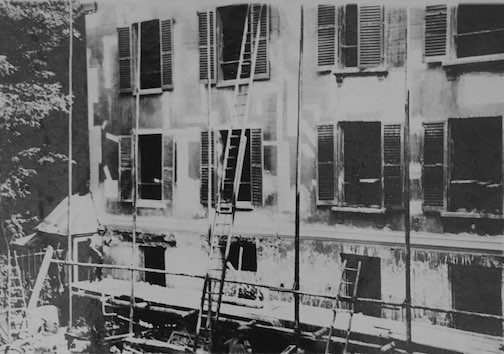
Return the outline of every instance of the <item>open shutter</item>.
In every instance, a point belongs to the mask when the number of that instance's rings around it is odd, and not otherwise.
[[[317,157],[318,199],[318,201],[329,201],[333,202],[335,199],[335,148],[334,129],[334,125],[330,124],[331,125],[321,125],[317,127],[318,148]]]
[[[133,158],[132,160],[133,152],[133,141],[131,136],[121,136],[119,142],[119,192],[120,200],[125,201],[132,201],[133,195]]]
[[[358,66],[363,68],[372,67],[380,65],[382,61],[383,45],[383,10],[382,6],[376,5],[363,5],[359,7],[359,22],[358,45]]]
[[[254,4],[252,14],[253,24],[253,28],[256,29],[257,27],[257,23],[260,13],[261,19],[261,24],[260,29],[258,51],[256,61],[255,73],[254,78],[259,79],[265,79],[269,78],[270,74],[268,51],[269,29],[269,6],[265,5],[258,4]]]
[[[251,170],[252,200],[252,205],[257,206],[262,206],[263,202],[263,148],[262,139],[263,137],[261,128],[251,129],[251,140],[250,144],[251,150]]]
[[[209,34],[210,40],[208,44],[207,30],[208,26],[207,12],[198,12],[198,35],[199,57],[199,78],[202,83],[207,83],[208,77],[208,54],[207,49],[210,44],[210,77],[211,83],[216,83],[216,51],[215,28],[215,15],[214,11],[209,11],[210,30]]]
[[[424,49],[424,55],[427,60],[431,60],[435,57],[441,57],[446,55],[447,35],[447,5],[436,5],[434,6],[427,6],[425,14],[425,26]]]
[[[132,85],[131,50],[131,36],[130,27],[123,27],[117,29],[118,33],[118,46],[119,68],[119,86],[120,92],[132,92]]]
[[[163,134],[163,156],[162,177],[163,199],[170,205],[173,201],[174,179],[175,170],[174,166],[175,166],[174,162],[175,158],[174,139],[172,135]]]
[[[422,180],[424,196],[424,209],[439,210],[443,208],[444,202],[443,190],[444,182],[444,146],[445,122],[438,122],[434,123],[424,123],[424,145],[423,168]]]
[[[208,131],[201,131],[201,151],[200,174],[201,183],[200,194],[200,201],[204,206],[208,206],[209,162],[209,158],[208,141],[209,135]],[[214,162],[212,165],[212,196],[213,202],[214,204],[216,199],[217,181],[217,177],[215,165],[215,134],[216,133],[212,132],[212,141],[210,155],[211,153],[211,158]]]
[[[162,20],[160,26],[161,36],[161,77],[162,89],[164,90],[173,89],[173,41],[172,20]]]
[[[384,206],[390,208],[403,208],[403,157],[402,140],[403,130],[401,124],[385,124],[383,127],[383,186]]]
[[[317,20],[318,31],[317,36],[318,40],[317,44],[318,52],[318,61],[317,61],[319,68],[335,65],[336,51],[336,7],[333,5],[318,5]]]

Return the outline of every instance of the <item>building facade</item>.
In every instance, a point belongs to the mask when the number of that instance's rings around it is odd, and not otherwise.
[[[404,184],[409,180],[412,239],[412,300],[415,305],[502,315],[503,205],[503,127],[502,123],[504,78],[504,5],[431,4],[407,7],[397,3],[295,2],[269,2],[247,18],[247,5],[230,1],[153,1],[99,1],[97,12],[86,17],[88,85],[88,117],[90,152],[90,187],[102,220],[116,236],[104,254],[107,262],[129,265],[134,189],[137,194],[139,242],[138,262],[140,266],[169,269],[175,272],[204,273],[208,207],[209,169],[215,182],[219,173],[209,166],[209,155],[218,167],[220,147],[231,122],[236,75],[244,27],[260,21],[258,52],[246,129],[247,142],[234,230],[236,242],[231,251],[231,262],[245,278],[276,286],[292,287],[294,266],[293,250],[298,102],[300,122],[301,290],[335,294],[343,260],[364,264],[359,296],[393,302],[405,301],[404,229]],[[414,319],[502,337],[502,321],[415,309]],[[373,316],[402,319],[402,311],[366,305],[357,310]],[[300,102],[298,87],[301,4],[304,22]],[[134,132],[138,133],[137,186],[133,184]],[[143,274],[143,280],[164,285],[172,278]],[[405,174],[404,147],[409,153],[409,179]],[[409,138],[404,135],[407,113],[409,117]],[[124,277],[118,270],[112,276]]]

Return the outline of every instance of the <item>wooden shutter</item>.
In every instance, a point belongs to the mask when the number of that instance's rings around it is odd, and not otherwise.
[[[160,25],[161,51],[161,77],[162,89],[164,90],[173,89],[173,41],[172,20],[163,20]]]
[[[429,209],[439,209],[443,208],[444,202],[443,188],[444,184],[444,146],[445,126],[445,122],[438,122],[434,123],[424,123],[424,145],[423,168],[422,180],[424,196],[424,200],[423,205]]]
[[[257,206],[262,206],[263,202],[263,159],[262,128],[257,128],[255,129],[251,129],[250,135],[251,163],[251,179],[252,193],[251,197],[252,205]]]
[[[363,68],[376,66],[380,65],[382,61],[383,43],[383,8],[378,5],[363,5],[359,7],[359,22],[358,45],[358,66]]]
[[[123,27],[117,29],[118,33],[118,46],[119,68],[119,86],[120,92],[132,92],[132,82],[131,47],[131,34],[130,27]]]
[[[258,20],[260,13],[261,19],[261,24],[260,29],[258,51],[257,55],[255,71],[254,78],[259,79],[265,79],[269,78],[270,74],[268,51],[269,29],[269,7],[266,5],[254,4],[252,10],[253,28],[256,29]]]
[[[208,45],[207,30],[208,21],[207,16],[207,12],[198,12],[198,35],[199,57],[199,78],[202,83],[206,83],[208,78],[208,54],[207,49]],[[216,51],[215,28],[215,15],[214,11],[210,11],[209,21],[210,19],[210,63],[211,71],[210,75],[211,83],[216,83]]]
[[[133,195],[133,157],[133,140],[131,136],[123,136],[119,138],[119,192],[120,200],[125,201],[132,201]]]
[[[175,159],[174,144],[174,140],[173,136],[167,134],[163,134],[163,156],[162,175],[162,179],[163,199],[169,204],[173,203],[173,198],[175,167],[174,161]]]
[[[334,129],[334,125],[330,124],[331,125],[321,125],[317,127],[318,148],[317,151],[317,165],[318,199],[320,201],[335,201],[335,148]]]
[[[209,135],[208,131],[201,131],[201,151],[200,174],[201,183],[200,194],[200,201],[204,206],[208,206],[208,190],[209,168],[209,160],[208,141]],[[217,183],[217,179],[215,159],[215,132],[211,132],[212,140],[210,155],[213,162],[212,167],[212,195],[213,203],[215,203],[216,197]]]
[[[333,5],[318,5],[317,20],[318,31],[317,36],[318,61],[317,62],[319,67],[330,66],[335,65],[336,51],[336,7]]]
[[[442,56],[446,55],[447,35],[447,5],[436,5],[434,6],[427,6],[425,14],[425,26],[424,49],[424,56],[427,58]]]
[[[403,161],[402,136],[403,130],[401,124],[385,124],[383,127],[383,195],[385,207],[392,208],[399,208],[403,207]]]

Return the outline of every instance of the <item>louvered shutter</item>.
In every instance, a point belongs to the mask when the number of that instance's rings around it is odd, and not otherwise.
[[[257,206],[262,206],[263,202],[263,158],[262,129],[258,128],[254,129],[251,129],[250,135],[251,137],[250,147],[251,151],[251,169],[252,201],[252,205]]]
[[[446,54],[447,36],[447,5],[437,5],[433,6],[427,6],[425,14],[425,27],[424,50],[424,55],[426,59],[434,57],[444,56]]]
[[[336,52],[336,7],[333,5],[318,5],[317,20],[318,29],[317,38],[318,60],[317,62],[319,67],[331,66],[335,64]]]
[[[317,128],[317,137],[318,141],[317,158],[318,198],[319,201],[335,201],[335,148],[334,129],[334,125],[330,124],[331,125],[319,125]]]
[[[399,208],[403,207],[403,157],[402,140],[403,130],[401,124],[385,124],[383,127],[383,186],[384,206],[390,208]]]
[[[424,144],[423,171],[422,180],[424,196],[424,201],[423,205],[431,209],[442,209],[444,205],[443,185],[444,187],[444,146],[445,126],[445,122],[437,122],[435,123],[428,123],[424,124]]]
[[[269,7],[266,5],[254,4],[252,14],[253,23],[253,27],[256,31],[257,26],[257,22],[260,14],[261,18],[259,40],[258,51],[256,61],[255,73],[254,78],[257,79],[265,79],[269,78],[270,74],[268,51],[269,29]]]
[[[163,20],[160,25],[161,35],[161,77],[162,89],[164,90],[173,89],[173,41],[172,20]]]
[[[207,12],[198,12],[198,35],[199,57],[199,78],[202,83],[207,83],[208,75],[208,54],[207,50],[208,46],[207,29],[208,27]],[[216,83],[216,51],[215,28],[215,15],[214,11],[209,11],[210,29],[210,69],[211,73],[210,75],[211,83]]]
[[[131,36],[130,27],[123,27],[117,29],[118,33],[118,46],[119,68],[119,86],[120,92],[132,92],[132,85],[131,50]]]
[[[372,67],[380,65],[382,61],[383,43],[383,8],[378,5],[363,5],[359,7],[358,59],[358,66],[363,68]]]
[[[131,136],[123,136],[119,138],[119,192],[120,200],[125,201],[132,201],[133,189],[133,158],[132,160],[133,152],[133,140]]]
[[[174,149],[174,140],[173,136],[167,134],[163,134],[163,162],[162,179],[163,199],[169,204],[173,203],[174,176],[175,172],[174,165],[175,154]]]
[[[200,201],[204,206],[208,206],[209,164],[209,158],[208,141],[209,135],[208,131],[201,131],[201,151],[200,174],[201,183],[200,194]],[[211,132],[212,140],[210,155],[211,153],[211,158],[214,163],[212,165],[212,195],[213,203],[215,203],[216,197],[217,181],[217,177],[215,165],[215,133]]]

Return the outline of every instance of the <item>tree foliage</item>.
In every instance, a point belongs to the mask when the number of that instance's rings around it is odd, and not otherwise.
[[[55,62],[61,63],[61,58],[54,60],[56,55],[61,55],[60,47],[68,47],[69,33],[69,2],[49,0],[17,1],[0,0],[0,205],[2,232],[5,239],[23,235],[23,225],[33,219],[34,213],[26,201],[32,192],[31,187],[40,171],[50,165],[64,164],[66,156],[62,147],[56,148],[45,139],[41,131],[45,120],[56,119],[55,124],[67,126],[68,122],[69,96],[62,75],[55,75]],[[61,141],[66,141],[66,137],[61,137]],[[79,37],[78,33],[74,31],[74,36]],[[79,16],[76,9],[74,17]]]

